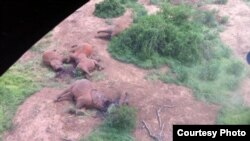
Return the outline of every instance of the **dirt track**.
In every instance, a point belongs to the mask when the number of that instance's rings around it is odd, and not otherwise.
[[[91,0],[90,2],[79,9],[59,25],[53,31],[53,42],[50,48],[59,48],[63,51],[68,49],[72,45],[87,42],[93,44],[96,52],[100,57],[105,67],[104,74],[106,78],[95,83],[99,89],[107,93],[111,97],[122,91],[127,91],[130,95],[131,104],[138,110],[138,117],[137,126],[134,134],[137,141],[151,141],[142,125],[140,121],[144,120],[150,125],[152,129],[156,130],[158,126],[155,111],[160,105],[174,105],[174,108],[165,108],[161,114],[166,127],[164,131],[165,141],[172,141],[172,124],[214,124],[217,112],[219,107],[195,100],[190,89],[172,84],[165,84],[159,81],[149,81],[144,78],[148,71],[138,68],[133,65],[124,63],[117,61],[110,57],[109,53],[107,52],[108,42],[100,39],[94,38],[98,29],[107,26],[104,20],[93,16],[94,6],[99,0]],[[59,90],[52,88],[45,88],[27,99],[18,109],[14,122],[14,130],[5,134],[4,140],[9,141],[25,141],[29,140],[36,141],[59,141],[63,139],[73,140],[71,141],[79,140],[80,137],[88,135],[101,121],[101,119],[90,116],[77,117],[68,115],[64,111],[71,103],[65,102],[55,104],[51,101],[63,90]],[[216,6],[224,12],[230,14],[230,26],[221,35],[222,39],[238,54],[243,58],[250,44],[246,39],[250,39],[249,29],[250,9],[243,3],[238,0],[230,0],[226,6]],[[239,36],[241,41],[239,46],[235,36]],[[244,92],[250,94],[249,89]],[[241,32],[243,27],[245,32]],[[248,82],[244,84],[250,84]]]

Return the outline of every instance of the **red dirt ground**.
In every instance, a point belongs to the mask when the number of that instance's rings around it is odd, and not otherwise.
[[[52,32],[52,44],[49,48],[60,48],[61,52],[68,49],[73,45],[87,42],[94,45],[94,49],[96,53],[100,58],[105,68],[102,73],[105,75],[105,79],[95,82],[99,89],[103,91],[112,98],[118,93],[125,91],[129,93],[131,104],[137,109],[138,113],[137,126],[134,133],[136,140],[141,141],[151,141],[142,125],[140,121],[145,120],[155,132],[158,126],[155,111],[159,106],[166,105],[173,105],[176,107],[163,109],[162,114],[162,120],[165,124],[164,136],[166,141],[172,141],[172,124],[214,124],[219,107],[211,104],[204,103],[195,99],[190,89],[172,84],[166,84],[159,81],[148,80],[144,79],[149,71],[142,69],[130,64],[127,64],[114,60],[107,51],[108,41],[95,38],[96,33],[98,29],[108,26],[103,19],[93,16],[93,12],[95,7],[95,3],[102,1],[100,0],[92,0],[79,9],[55,28]],[[78,140],[82,137],[86,137],[91,131],[101,123],[100,117],[86,116],[71,116],[64,111],[71,105],[68,101],[57,103],[53,103],[54,98],[63,90],[52,88],[43,88],[42,90],[29,97],[19,108],[13,121],[14,127],[12,131],[5,133],[4,141],[25,141],[29,140],[36,141],[56,141],[67,140],[74,141]],[[249,19],[243,23],[239,21],[239,23],[232,23],[239,20],[237,16],[241,16],[243,20],[248,18],[242,16],[250,16],[249,8],[244,7],[242,2],[235,0],[229,0],[229,3],[225,6],[217,6],[231,12],[232,17],[236,16],[235,19],[230,19],[230,27],[226,31],[222,33],[222,39],[228,43],[230,47],[234,47],[235,38],[226,37],[226,34],[231,35],[237,33],[241,36],[244,41],[247,35],[249,40],[249,34],[240,32],[231,31],[231,28],[239,30],[243,29],[238,24],[244,26],[245,31],[250,28],[246,26]],[[128,15],[132,12],[128,10],[125,15],[113,21],[125,18],[124,22],[132,22]],[[243,13],[239,10],[236,14],[233,9],[238,5],[242,6],[248,14]],[[242,50],[247,50],[246,44],[242,44],[241,49],[236,49],[236,52],[243,53]],[[154,12],[157,8],[151,5],[145,4],[150,9]],[[149,3],[144,0],[139,0],[143,3]],[[24,59],[29,59],[28,54]],[[239,6],[237,9],[243,10]],[[248,94],[249,88],[246,92]],[[247,87],[248,82],[245,87]]]

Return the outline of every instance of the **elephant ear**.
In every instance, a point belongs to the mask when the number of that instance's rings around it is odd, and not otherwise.
[[[93,89],[92,91],[91,89],[91,94],[93,105],[96,107],[101,107],[102,104],[101,103],[102,99],[101,101],[102,97],[100,93],[100,92],[95,89]]]
[[[106,97],[105,96],[103,93],[95,89],[94,88],[91,92],[92,99],[93,103],[93,105],[99,109],[99,110],[106,111],[109,106],[112,102]]]

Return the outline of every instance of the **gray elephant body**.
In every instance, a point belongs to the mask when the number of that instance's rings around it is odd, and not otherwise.
[[[84,108],[82,107],[89,108],[95,108],[99,110],[106,110],[110,103],[110,100],[101,92],[93,88],[95,87],[93,85],[89,80],[85,79],[81,79],[83,80],[78,80],[74,82],[71,86],[59,95],[55,101],[58,102],[64,100],[74,100],[76,103],[76,108]]]

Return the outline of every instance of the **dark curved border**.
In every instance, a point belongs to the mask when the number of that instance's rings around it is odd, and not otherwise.
[[[2,75],[14,62],[20,58],[25,51],[26,51],[35,43],[48,32],[68,16],[80,7],[85,4],[88,0],[1,0],[0,5],[1,9],[0,30],[0,75]]]

